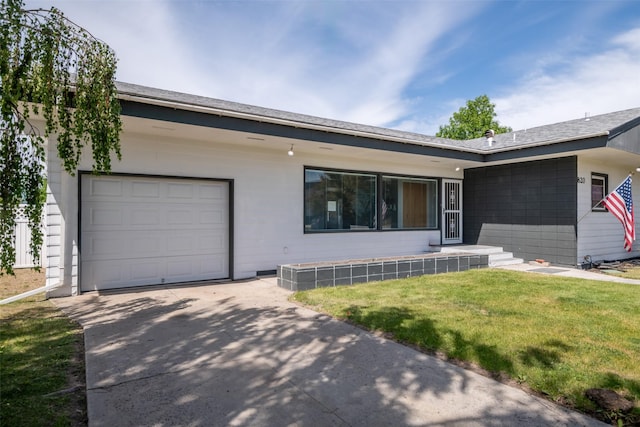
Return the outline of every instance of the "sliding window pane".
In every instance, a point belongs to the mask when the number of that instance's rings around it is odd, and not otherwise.
[[[383,229],[424,229],[437,228],[437,180],[384,176],[382,180],[382,209],[381,216]]]

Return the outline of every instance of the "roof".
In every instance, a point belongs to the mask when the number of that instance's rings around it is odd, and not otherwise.
[[[477,138],[465,142],[471,146],[484,145],[484,150],[488,152],[504,151],[506,149],[518,149],[524,146],[551,144],[591,138],[599,136],[607,136],[611,138],[628,128],[640,125],[640,108],[626,110],[551,124],[495,135],[492,147],[488,147],[485,138]]]
[[[461,146],[463,142],[438,137],[403,131],[331,119],[245,104],[188,94],[119,82],[117,82],[118,93],[121,97],[134,96],[138,102],[146,102],[162,101],[182,106],[186,108],[193,107],[199,108],[213,112],[232,115],[234,116],[240,114],[253,117],[257,120],[271,120],[306,126],[322,127],[343,133],[363,133],[373,135],[377,135],[382,138],[388,138],[401,139],[407,142],[448,146]]]
[[[360,124],[267,108],[200,96],[120,82],[116,82],[120,98],[138,103],[169,107],[189,111],[197,111],[219,116],[239,117],[260,122],[267,122],[286,125],[297,128],[305,128],[356,136],[361,136],[399,143],[419,145],[478,154],[489,154],[606,136],[608,140],[624,130],[640,125],[640,107],[632,109],[572,120],[496,135],[490,147],[485,138],[479,138],[463,141],[449,139],[398,130]]]

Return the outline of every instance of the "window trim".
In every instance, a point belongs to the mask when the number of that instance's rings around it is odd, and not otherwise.
[[[382,228],[381,222],[378,223],[376,228],[366,229],[324,229],[315,230],[306,228],[306,216],[305,203],[307,195],[306,176],[307,170],[313,170],[332,173],[357,174],[376,176],[376,214],[382,210],[382,199],[383,185],[382,181],[383,177],[394,178],[401,178],[423,180],[432,180],[436,182],[436,198],[438,202],[438,213],[441,201],[440,199],[441,193],[440,188],[441,178],[437,177],[381,172],[377,172],[362,170],[333,168],[317,166],[305,165],[303,168],[303,207],[302,212],[303,220],[302,222],[304,234],[354,233],[381,232],[435,231],[440,230],[440,217],[437,215],[435,227],[414,228]]]
[[[608,193],[608,174],[605,174],[596,172],[592,172],[590,178],[590,196],[591,212],[607,212],[606,207],[601,204],[597,208],[593,203],[593,182],[594,178],[597,179],[601,179],[603,183],[603,189],[602,198],[606,197]]]

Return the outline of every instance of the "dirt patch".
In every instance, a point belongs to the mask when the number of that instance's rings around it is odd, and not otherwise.
[[[16,269],[14,276],[3,274],[0,278],[0,299],[4,299],[44,286],[46,278],[44,269],[41,269],[39,272],[32,269]],[[40,296],[39,300],[45,300],[44,293]]]

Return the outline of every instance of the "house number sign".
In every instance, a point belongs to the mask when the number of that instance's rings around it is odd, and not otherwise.
[[[579,184],[584,184],[586,181],[585,177],[579,177],[578,176],[577,181]]]

